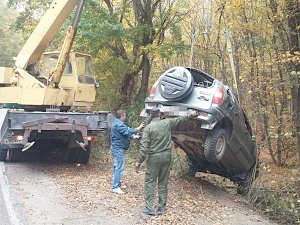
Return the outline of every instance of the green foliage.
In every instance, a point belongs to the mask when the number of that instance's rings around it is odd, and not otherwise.
[[[109,136],[105,135],[100,135],[98,141],[94,143],[93,144],[91,151],[91,155],[90,157],[98,160],[102,160],[103,159],[103,155],[106,155],[106,152],[109,151],[110,145],[109,147],[110,143]]]
[[[1,51],[0,58],[0,66],[5,66],[7,67],[12,66],[12,62],[13,58],[17,55],[18,51],[21,47],[21,45],[23,42],[21,35],[18,31],[14,31],[11,27],[15,15],[17,15],[17,12],[13,10],[7,8],[6,6],[0,5],[0,40],[1,38],[0,47]]]
[[[8,5],[9,7],[19,11],[20,13],[15,22],[13,25],[13,28],[22,32],[24,38],[28,38],[33,30],[37,24],[40,18],[44,13],[47,8],[52,1],[50,0],[25,1],[15,0],[9,0]]]
[[[262,210],[272,218],[281,224],[300,224],[300,196],[299,189],[296,184],[296,186],[291,186],[290,184],[286,184],[281,190],[272,191],[264,190],[257,190],[255,194],[256,198],[254,205]]]
[[[171,151],[172,155],[171,168],[173,173],[178,174],[178,175],[188,177],[189,175],[189,167],[188,162],[185,156],[187,155],[180,149],[173,146]]]
[[[11,25],[14,30],[22,33],[24,39],[28,39],[34,29],[37,25],[40,19],[49,7],[52,0],[43,0],[31,1],[13,0],[9,0],[8,5],[13,9],[20,11],[19,15],[15,18],[15,22]],[[56,50],[60,50],[68,28],[71,24],[71,19],[73,18],[74,12],[73,12],[64,23],[59,32],[50,43],[48,51]]]
[[[120,100],[122,97],[121,93],[119,92],[121,84],[122,76],[125,73],[133,69],[131,63],[126,63],[122,58],[118,57],[110,56],[108,51],[103,50],[102,52],[99,52],[98,57],[94,60],[94,64],[96,75],[97,80],[100,84],[100,88],[98,89],[97,100],[96,104],[98,109],[105,109],[110,111],[114,111],[121,103]]]
[[[125,107],[126,113],[126,121],[129,126],[133,127],[137,127],[141,124],[142,120],[140,116],[139,117],[140,113],[144,106],[144,102],[133,102],[131,105],[126,108]],[[139,150],[139,142],[134,140],[131,140],[131,144],[129,149],[128,152],[133,158],[136,158],[137,155]]]
[[[141,110],[144,108],[144,102],[140,102],[136,101],[137,102],[132,102],[132,104],[128,106],[125,110],[127,111],[127,114],[126,119],[131,126],[135,127],[139,126],[142,121],[140,117]]]
[[[182,55],[186,47],[183,42],[179,42],[178,44],[174,45],[174,43],[167,42],[165,43],[159,47],[159,49],[160,57],[164,59],[169,60],[174,56],[174,54],[178,55]]]
[[[111,15],[103,8],[99,4],[95,4],[95,2],[91,1],[87,3],[80,22],[80,28],[78,32],[78,39],[81,39],[81,46],[79,42],[79,47],[88,48],[84,50],[91,50],[91,54],[95,55],[98,54],[99,50],[106,49],[112,49],[123,42],[130,44],[133,44],[141,39],[142,29],[141,27],[125,27],[124,24],[120,23],[116,14]],[[111,53],[114,54],[114,52]]]
[[[172,38],[175,43],[182,42],[182,31],[181,27],[177,24],[172,24],[170,27],[170,32],[172,36]]]
[[[132,43],[135,43],[139,37],[139,29],[127,27],[125,28],[123,24],[119,22],[117,16],[114,14],[110,14],[98,4],[92,1],[87,3],[80,24],[80,28],[77,35],[79,41],[77,47],[80,49],[90,53],[95,58],[94,62],[95,70],[97,74],[97,80],[100,82],[101,86],[97,103],[97,107],[102,107],[104,104],[111,112],[118,106],[123,105],[122,100],[126,93],[121,93],[120,90],[122,86],[124,86],[123,80],[125,75],[132,74],[136,69],[139,62],[136,58],[131,49]],[[132,87],[136,89],[139,87]]]

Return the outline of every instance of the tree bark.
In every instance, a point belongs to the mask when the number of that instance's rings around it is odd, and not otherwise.
[[[142,62],[143,66],[142,69],[141,86],[141,87],[138,93],[137,98],[139,100],[144,100],[146,98],[148,90],[148,85],[150,74],[151,68],[151,64],[150,59],[147,53],[144,53],[143,55]]]
[[[291,66],[291,72],[293,71],[291,78],[291,82],[292,88],[291,86],[292,104],[292,114],[294,129],[294,136],[296,137],[298,156],[300,162],[300,89],[299,91],[300,83],[300,76],[296,74],[300,73],[300,62],[299,58],[300,50],[300,46],[299,42],[300,34],[299,28],[300,24],[300,2],[297,0],[287,0],[286,2],[287,14],[289,15],[288,20],[289,31],[290,47],[290,53],[294,56],[298,54],[298,59],[293,62]]]

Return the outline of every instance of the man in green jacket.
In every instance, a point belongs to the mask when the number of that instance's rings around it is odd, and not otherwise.
[[[166,206],[168,189],[167,186],[170,173],[171,155],[171,132],[172,128],[176,127],[179,123],[188,120],[192,116],[197,116],[199,112],[193,111],[188,115],[170,119],[160,119],[160,110],[156,108],[150,110],[150,115],[152,119],[151,123],[145,127],[142,138],[140,143],[140,147],[137,159],[135,166],[137,173],[142,162],[146,159],[145,187],[145,202],[146,206],[142,213],[149,215],[163,214],[166,210]],[[159,199],[157,212],[154,208],[154,189],[157,183],[158,191]]]

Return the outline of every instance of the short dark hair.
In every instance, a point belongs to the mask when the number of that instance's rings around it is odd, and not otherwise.
[[[125,110],[119,109],[121,110],[117,110],[116,115],[117,118],[119,118],[123,115],[125,114]]]
[[[150,116],[153,118],[158,117],[160,114],[160,109],[158,108],[152,108],[150,111]]]

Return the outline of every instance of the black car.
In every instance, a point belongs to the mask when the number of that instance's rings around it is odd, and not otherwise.
[[[194,175],[197,172],[202,172],[216,174],[225,177],[238,184],[238,193],[243,194],[247,193],[254,177],[257,175],[258,153],[255,143],[250,125],[244,112],[235,96],[228,86],[204,72],[194,68],[176,66],[163,73],[155,83],[150,91],[150,95],[145,100],[145,107],[141,113],[141,117],[148,117],[150,109],[154,107],[158,107],[162,113],[163,117],[174,117],[187,114],[190,110],[197,110],[200,115],[196,118],[192,118],[176,127],[172,132],[172,140],[185,151],[188,157],[190,164],[189,172]]]

